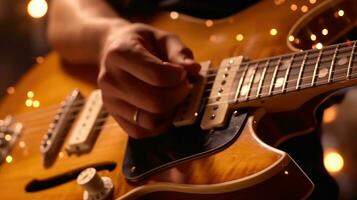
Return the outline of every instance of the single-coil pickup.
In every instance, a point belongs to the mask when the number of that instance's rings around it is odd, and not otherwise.
[[[189,94],[183,103],[179,107],[175,116],[173,124],[177,127],[184,126],[192,125],[192,124],[196,123],[199,114],[201,103],[202,105],[202,98],[204,93],[207,80],[207,74],[211,65],[211,61],[201,62],[201,68],[200,72],[197,77],[194,77],[194,81],[193,86]]]
[[[43,163],[45,167],[50,167],[54,163],[67,135],[72,124],[78,113],[82,107],[83,103],[83,97],[79,90],[73,90],[71,93],[62,104],[53,121],[49,126],[47,133],[43,137],[42,142],[40,148],[41,152],[43,155]]]
[[[205,130],[213,128],[220,127],[224,126],[228,115],[230,94],[232,91],[232,86],[235,80],[235,77],[243,58],[244,57],[236,57],[228,58],[222,61],[220,66],[216,73],[216,77],[212,87],[211,91],[204,109],[204,112],[201,123],[201,128]]]
[[[90,151],[94,144],[98,134],[98,127],[102,124],[97,123],[103,123],[103,120],[97,120],[100,118],[105,118],[106,116],[105,112],[103,112],[103,103],[101,94],[101,90],[95,90],[90,94],[81,114],[73,129],[71,136],[66,146],[66,150],[68,154],[75,154],[79,155]]]

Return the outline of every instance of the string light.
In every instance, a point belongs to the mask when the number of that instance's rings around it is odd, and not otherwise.
[[[336,173],[342,170],[342,169],[344,165],[344,160],[343,158],[337,151],[333,150],[329,150],[324,156],[324,165],[328,172],[332,173]]]
[[[317,1],[318,0],[309,0],[310,4],[315,4]]]
[[[10,94],[14,94],[15,92],[15,88],[12,86],[11,86],[7,88],[7,93]]]
[[[33,101],[33,107],[37,108],[40,107],[40,102],[38,100],[34,100],[36,101]]]
[[[322,43],[317,43],[315,47],[317,48],[315,49],[319,49],[319,50],[323,48],[323,47]]]
[[[31,107],[33,104],[33,103],[32,99],[27,99],[25,102],[25,104],[27,107]]]
[[[238,41],[242,41],[244,38],[245,37],[241,34],[237,34],[236,37],[237,42]]]
[[[170,12],[170,17],[174,20],[175,20],[179,18],[179,13],[175,11],[171,11],[173,12]]]
[[[7,163],[11,163],[13,160],[12,156],[10,155],[6,156],[6,159],[5,159]]]
[[[207,27],[212,27],[214,23],[212,20],[206,20],[206,22],[205,23]]]
[[[289,41],[292,42],[296,39],[295,38],[293,35],[290,35],[288,38]]]
[[[340,9],[337,13],[338,13],[338,16],[343,17],[344,15],[344,10]]]
[[[290,8],[292,11],[296,11],[298,7],[296,4],[291,4]]]
[[[34,96],[34,92],[32,91],[28,91],[27,94],[28,99],[29,98],[33,98]]]
[[[308,7],[305,5],[304,4],[301,8],[301,10],[304,14],[305,13],[308,11]]]
[[[312,41],[316,41],[316,39],[317,39],[315,34],[311,34],[310,37],[310,38]]]
[[[41,18],[46,15],[46,14],[48,10],[48,5],[46,1],[44,0],[32,0],[28,3],[27,10],[29,15],[34,18]]]
[[[277,29],[273,28],[270,30],[270,35],[275,36],[279,33],[278,32]]]
[[[322,34],[326,36],[328,34],[328,30],[326,28],[322,30]]]

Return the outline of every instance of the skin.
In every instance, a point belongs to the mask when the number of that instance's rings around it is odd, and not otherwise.
[[[141,23],[132,23],[115,11],[104,0],[53,0],[50,12],[48,32],[48,38],[54,49],[59,52],[66,61],[77,64],[88,64],[100,66],[98,77],[98,86],[101,90],[105,107],[127,133],[134,138],[142,138],[154,136],[163,132],[172,124],[172,120],[175,109],[184,99],[188,94],[191,87],[188,80],[188,76],[195,75],[200,69],[200,65],[194,60],[191,50],[175,35]],[[134,121],[133,117],[138,110],[138,120]]]

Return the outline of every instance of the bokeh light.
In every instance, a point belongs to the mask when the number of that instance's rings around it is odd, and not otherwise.
[[[46,15],[46,14],[48,10],[48,5],[46,1],[44,0],[32,0],[28,3],[27,10],[29,15],[34,18],[41,18]]]

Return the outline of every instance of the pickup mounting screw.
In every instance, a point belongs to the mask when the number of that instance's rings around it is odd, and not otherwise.
[[[238,111],[236,109],[233,113],[233,114],[235,117],[238,116]]]
[[[134,166],[132,166],[130,170],[131,173],[134,173],[136,171],[136,167]]]

